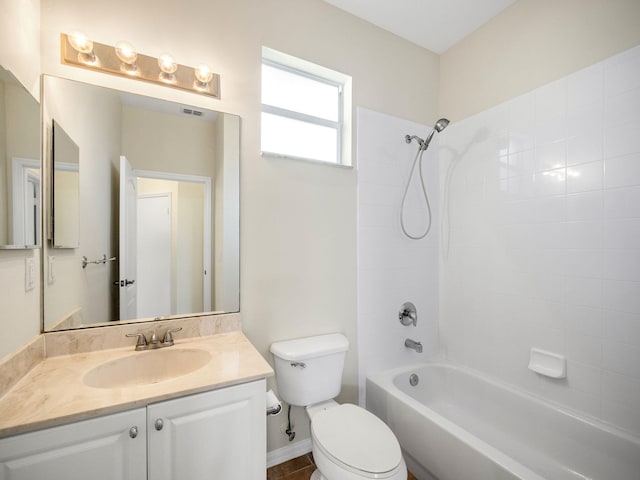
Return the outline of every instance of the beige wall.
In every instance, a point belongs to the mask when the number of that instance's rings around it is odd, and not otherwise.
[[[354,104],[427,124],[435,120],[439,57],[318,0],[264,0],[164,2],[160,9],[154,0],[79,3],[73,0],[42,0],[42,69],[47,73],[68,77],[189,104],[237,114],[241,117],[241,305],[245,333],[269,360],[268,347],[275,340],[337,331],[345,333],[353,345],[346,361],[344,399],[355,401],[357,387],[356,302],[356,170],[260,156],[260,58],[263,45],[353,76]],[[169,50],[181,64],[193,65],[205,61],[221,74],[222,101],[162,87],[60,65],[59,60],[59,33],[81,29],[98,41],[110,44],[125,38],[145,54],[156,55]],[[269,450],[289,444],[279,428],[283,416],[269,419]],[[294,413],[299,439],[307,437],[304,413],[298,408]]]
[[[439,114],[454,121],[459,120],[569,74],[619,52],[640,44],[640,2],[636,0],[520,0],[443,54],[440,60]]]
[[[212,178],[214,173],[215,139],[215,126],[213,121],[205,121],[185,115],[163,113],[155,111],[122,106],[122,154],[126,156],[134,169],[158,171],[168,173],[205,176]]]
[[[0,358],[14,351],[40,332],[40,300],[39,283],[34,290],[24,292],[25,259],[32,258],[36,267],[36,279],[40,274],[40,250],[22,250],[20,251],[0,251],[0,302],[2,309],[0,316],[0,329],[2,336],[0,343]],[[39,99],[40,51],[40,0],[0,0],[0,64],[15,75],[29,90],[35,97]]]
[[[12,72],[17,79],[27,88],[37,100],[40,96],[40,75],[41,71],[39,59],[40,55],[40,0],[0,0],[0,45],[0,64],[6,69]]]

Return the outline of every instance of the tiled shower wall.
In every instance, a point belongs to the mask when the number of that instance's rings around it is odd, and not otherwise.
[[[400,205],[406,181],[418,148],[416,143],[406,144],[403,136],[407,134],[425,137],[432,128],[387,115],[360,108],[357,115],[358,129],[358,320],[359,390],[360,403],[364,404],[364,384],[367,373],[432,359],[438,352],[438,306],[439,300],[438,269],[439,201],[437,147],[437,135],[423,158],[424,172],[433,214],[433,227],[428,236],[421,240],[411,240],[403,236],[400,227]],[[411,234],[416,235],[425,230],[427,214],[422,192],[417,182],[418,172],[416,167],[406,203],[405,224]],[[414,303],[418,312],[417,327],[400,325],[398,314],[401,305],[408,301]],[[423,343],[424,351],[420,354],[406,348],[403,343],[407,337]]]
[[[442,261],[442,326],[444,347],[450,360],[477,368],[543,397],[638,434],[640,430],[640,208],[640,46],[450,126],[441,136],[440,158],[443,222],[441,255]],[[527,369],[530,347],[538,347],[567,356],[568,376],[563,381],[541,377]]]

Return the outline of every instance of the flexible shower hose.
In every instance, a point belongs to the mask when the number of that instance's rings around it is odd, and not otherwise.
[[[419,240],[427,236],[431,228],[432,222],[432,216],[429,199],[424,180],[422,162],[422,157],[426,149],[420,148],[415,156],[405,188],[400,209],[400,222],[403,233],[409,238],[415,240]],[[414,173],[416,163],[419,163],[419,168],[420,182],[426,205],[428,212],[428,224],[426,229],[422,235],[414,236],[407,232],[404,222],[403,216],[405,203],[409,188],[410,183]]]

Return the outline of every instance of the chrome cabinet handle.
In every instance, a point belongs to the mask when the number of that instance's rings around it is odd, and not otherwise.
[[[158,431],[162,430],[164,425],[164,423],[162,419],[157,419],[155,422],[155,429]]]
[[[138,435],[138,430],[137,426],[134,426],[129,429],[129,434],[130,438],[135,439]]]

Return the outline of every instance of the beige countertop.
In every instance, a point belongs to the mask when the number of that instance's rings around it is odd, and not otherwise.
[[[133,355],[145,354],[149,352],[136,352],[130,347],[49,357],[39,363],[0,399],[0,437],[6,436],[142,406],[160,401],[268,377],[273,375],[273,370],[240,330],[196,338],[176,339],[175,345],[161,350],[180,349],[201,349],[210,353],[212,359],[199,369],[185,375],[151,384],[114,388],[97,388],[84,385],[83,378],[92,369],[107,362]]]

